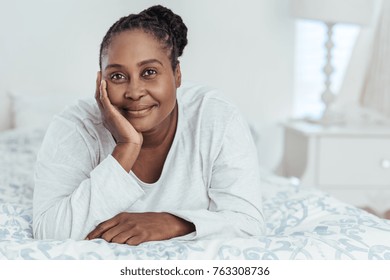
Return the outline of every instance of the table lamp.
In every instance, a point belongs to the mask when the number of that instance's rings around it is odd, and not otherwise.
[[[334,71],[332,63],[332,50],[334,46],[332,39],[334,25],[338,23],[344,23],[355,24],[363,26],[371,23],[374,12],[374,0],[291,0],[291,12],[294,17],[298,18],[316,20],[324,22],[327,28],[327,38],[324,46],[326,50],[326,62],[323,71],[325,78],[324,84],[325,88],[321,96],[321,99],[325,107],[321,118],[318,122],[325,124],[329,124],[335,122],[335,117],[330,109],[331,105],[335,101],[336,97],[335,93],[331,90],[331,76]]]

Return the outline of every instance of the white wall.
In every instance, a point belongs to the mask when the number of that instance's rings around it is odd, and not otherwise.
[[[221,0],[167,1],[83,0],[52,1],[48,0],[22,1],[10,1],[0,0],[0,120],[0,130],[10,126],[6,121],[7,111],[7,100],[4,93],[11,91],[24,94],[39,93],[93,95],[94,83],[98,66],[98,51],[101,40],[109,26],[120,17],[134,12],[138,12],[152,4],[161,3],[181,15],[189,30],[189,45],[185,50],[181,63],[184,79],[196,81],[219,88],[240,107],[249,120],[259,127],[266,128],[289,115],[292,108],[293,76],[293,21],[289,14],[289,0]],[[277,161],[276,153],[271,150],[275,143],[265,136],[264,143],[268,141],[273,144],[265,151],[264,161],[272,165]],[[269,128],[267,132],[277,135],[275,128]]]

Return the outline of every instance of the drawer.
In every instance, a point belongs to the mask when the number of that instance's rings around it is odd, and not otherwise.
[[[345,186],[357,187],[362,186],[368,187],[370,186],[375,187],[379,186],[390,187],[390,140],[387,138],[374,138],[368,137],[364,138],[344,137],[324,137],[319,139],[318,154],[318,167],[317,165],[318,182],[320,186],[326,186],[330,187]]]

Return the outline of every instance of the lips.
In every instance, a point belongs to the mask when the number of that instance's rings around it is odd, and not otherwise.
[[[138,106],[134,106],[123,108],[124,113],[132,117],[143,117],[149,114],[156,106],[154,105],[140,105]]]

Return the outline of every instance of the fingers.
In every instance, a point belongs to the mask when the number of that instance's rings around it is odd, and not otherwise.
[[[135,246],[140,244],[146,241],[148,240],[146,240],[140,236],[134,236],[130,238],[125,242],[125,243],[129,245]]]
[[[137,245],[138,245],[144,242],[151,241],[151,240],[147,238],[147,234],[143,232],[139,232],[133,228],[131,228],[131,229],[123,231],[114,237],[109,241],[105,239],[106,241],[120,244]]]
[[[96,85],[95,98],[99,107],[100,110],[103,114],[103,110],[104,111],[113,113],[113,111],[115,108],[111,103],[110,99],[108,97],[107,87],[107,83],[103,78],[102,80],[102,75],[100,71],[97,74]]]
[[[101,238],[102,235],[107,231],[116,226],[119,222],[115,217],[99,224],[96,228],[87,235],[86,239],[91,240],[89,239]]]
[[[134,230],[132,226],[127,227],[129,228],[123,228],[117,231],[115,236],[112,237],[110,241],[114,243],[125,244],[128,240],[132,238],[137,234]],[[107,239],[106,240],[107,242]]]
[[[100,87],[99,89],[101,82],[101,71],[98,71],[97,74],[96,82],[95,97],[96,98],[100,96]]]
[[[137,230],[137,226],[130,224],[116,224],[111,227],[107,222],[103,222],[96,227],[96,229],[89,233],[86,239],[89,240],[97,238],[101,238],[108,242],[118,243],[119,244],[138,245],[143,242],[147,241],[146,235],[142,233],[142,231]]]
[[[95,99],[98,105],[100,110],[104,109],[103,108],[103,106],[100,99],[100,94],[101,96],[100,92],[101,78],[101,71],[98,71],[97,74],[96,84],[95,95]]]
[[[134,235],[132,230],[133,226],[134,225],[128,224],[119,224],[114,227],[104,232],[101,238],[107,241],[108,242],[121,243],[121,244],[125,243],[128,239]]]
[[[100,100],[102,105],[105,109],[109,109],[113,106],[112,105],[108,97],[107,90],[107,84],[105,80],[101,80],[100,89]]]

